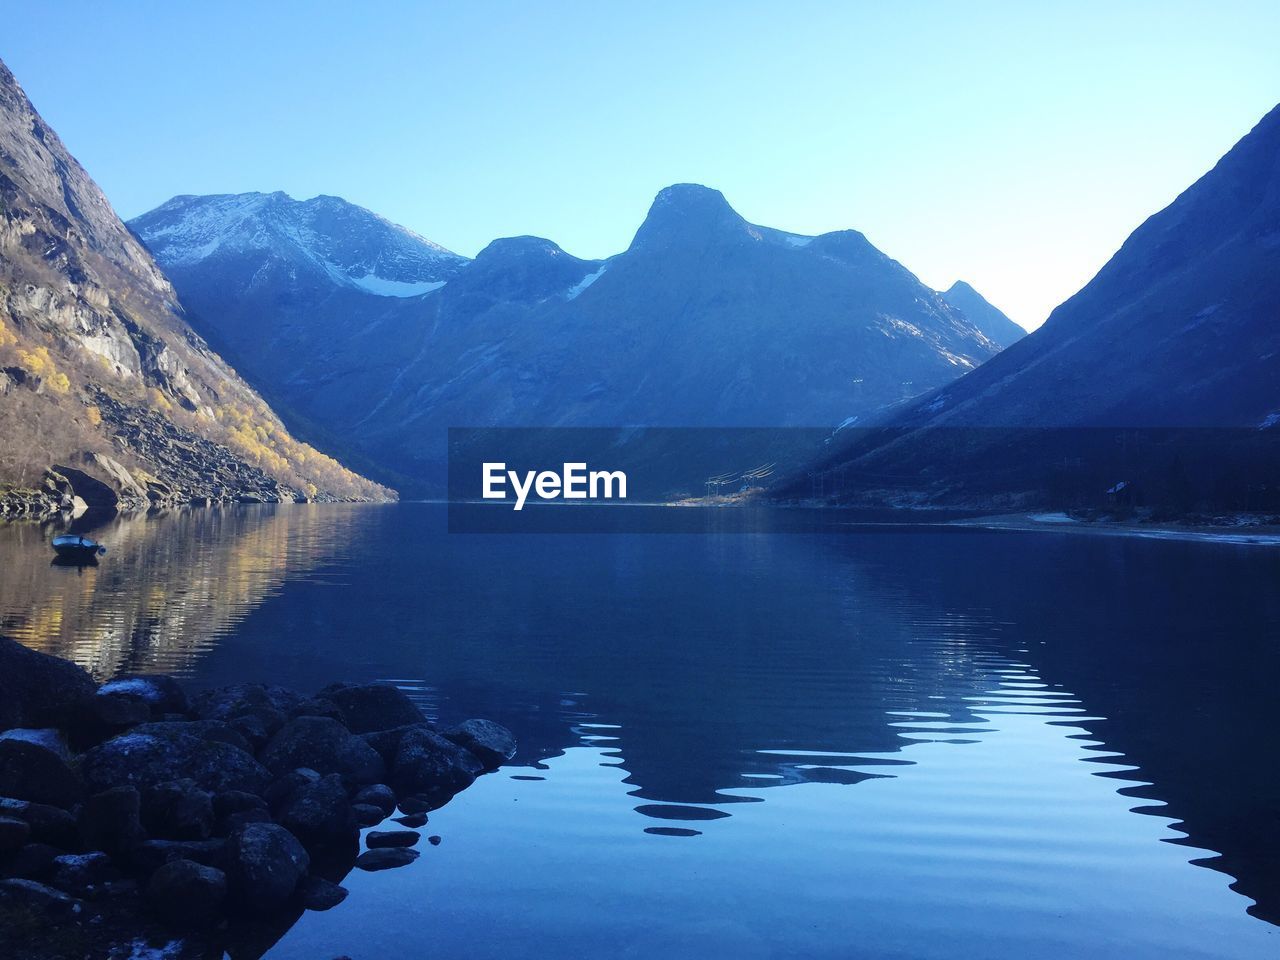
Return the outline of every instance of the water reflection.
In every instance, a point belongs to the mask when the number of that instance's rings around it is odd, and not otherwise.
[[[89,565],[51,563],[48,542],[55,530],[48,525],[16,524],[0,526],[0,631],[39,650],[72,659],[103,679],[120,672],[144,671],[190,674],[199,657],[290,578],[313,576],[321,565],[339,555],[359,533],[369,512],[342,504],[324,507],[260,506],[230,509],[178,510],[159,516],[118,516],[95,522],[77,521],[75,532],[89,533],[109,548],[101,563]]]
[[[1244,914],[1280,923],[1280,785],[1273,694],[1280,681],[1280,557],[1262,548],[1042,534],[852,530],[832,521],[802,535],[447,535],[442,511],[409,503],[400,507],[227,512],[216,529],[185,531],[192,562],[209,566],[196,589],[164,554],[138,554],[139,575],[103,579],[121,559],[116,541],[99,571],[16,587],[0,574],[0,607],[33,644],[57,636],[62,650],[90,651],[100,673],[177,661],[199,686],[261,678],[312,691],[336,678],[395,680],[443,720],[490,715],[520,732],[520,766],[484,780],[437,816],[447,843],[392,879],[351,877],[352,899],[331,914],[305,918],[271,953],[283,959],[332,953],[343,942],[402,955],[455,947],[475,956],[612,955],[624,935],[637,955],[845,955],[853,937],[873,955],[982,955],[1079,955],[1122,942],[1167,955],[1248,956],[1275,931]],[[439,910],[428,935],[386,916],[427,899]],[[141,628],[187,595],[205,598],[152,634]],[[133,625],[102,644],[98,634],[118,609]],[[586,890],[608,923],[569,909]]]

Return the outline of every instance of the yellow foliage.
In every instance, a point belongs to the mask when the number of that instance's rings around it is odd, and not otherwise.
[[[42,346],[31,350],[21,349],[17,351],[18,362],[20,366],[30,373],[37,376],[44,376],[54,370],[53,362],[50,356],[48,348]]]
[[[2,318],[0,318],[0,347],[8,346],[16,343],[17,339],[16,335],[10,330],[8,326]]]
[[[172,402],[157,388],[153,387],[148,390],[148,397],[152,407],[167,412],[172,412],[173,406]]]
[[[89,405],[86,409],[86,417],[89,423],[96,427],[102,423],[102,417],[100,409],[95,405]]]
[[[70,382],[68,377],[64,373],[56,372],[48,376],[46,381],[51,388],[56,392],[66,394],[70,388]]]

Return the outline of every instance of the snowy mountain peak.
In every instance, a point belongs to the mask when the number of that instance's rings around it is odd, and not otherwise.
[[[405,297],[422,295],[442,286],[470,261],[368,210],[337,197],[322,195],[300,202],[282,191],[202,196],[180,195],[128,224],[167,270],[190,268],[210,260],[254,258],[287,265],[290,272],[325,276],[335,283],[382,296]]]

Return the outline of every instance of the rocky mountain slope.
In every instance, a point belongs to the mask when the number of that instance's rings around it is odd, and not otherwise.
[[[310,498],[384,498],[391,492],[348,471],[333,460],[293,438],[263,400],[188,327],[173,288],[153,260],[115,214],[105,196],[35,110],[9,70],[0,63],[0,438],[0,506],[5,512],[42,511],[67,503],[74,495],[100,505],[125,506],[235,499],[274,501]]]
[[[177,198],[130,224],[170,274],[198,329],[298,422],[379,465],[385,477],[438,480],[447,428],[461,426],[831,426],[953,380],[999,352],[997,340],[853,230],[809,238],[747,223],[716,190],[684,183],[661,191],[628,250],[605,261],[578,260],[549,240],[523,236],[494,241],[470,263],[416,237],[422,268],[377,277],[398,283],[435,286],[417,297],[403,296],[410,288],[351,281],[387,259],[374,250],[413,236],[358,208],[340,209],[330,197],[300,203],[280,197]],[[279,211],[290,211],[290,224],[316,205],[332,207],[330,224],[361,224],[357,235],[278,229]],[[354,267],[329,251],[351,245],[364,251]]]
[[[1026,331],[985,299],[981,294],[965,281],[958,281],[941,294],[946,302],[958,309],[985,335],[1002,348],[1008,347],[1026,335]]]
[[[1278,106],[1201,178],[1171,204],[1141,225],[1088,285],[1056,309],[1043,326],[973,372],[881,418],[885,431],[853,436],[819,468],[839,471],[848,478],[847,495],[858,496],[899,477],[890,488],[936,499],[959,497],[982,471],[1023,458],[1022,470],[1039,465],[1042,480],[1053,464],[1082,459],[1083,436],[1105,437],[1128,448],[1179,432],[1184,453],[1170,469],[1180,475],[1193,463],[1206,467],[1213,458],[1248,447],[1252,458],[1270,456],[1280,429],[1280,110]],[[1255,494],[1274,489],[1274,478],[1254,475]],[[1201,446],[1189,457],[1187,443],[1215,445],[1213,454]],[[1024,437],[1018,448],[1008,444],[1014,434]]]

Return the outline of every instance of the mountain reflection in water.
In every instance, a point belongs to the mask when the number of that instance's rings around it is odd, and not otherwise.
[[[0,606],[8,632],[98,670],[179,669],[198,687],[260,678],[310,691],[338,678],[396,680],[441,719],[492,716],[521,736],[518,760],[431,817],[447,842],[392,878],[350,876],[351,898],[335,911],[306,917],[270,951],[279,960],[333,953],[349,942],[397,956],[450,947],[474,956],[611,955],[626,937],[636,955],[845,955],[854,936],[869,956],[1106,955],[1125,942],[1133,955],[1260,956],[1280,924],[1280,778],[1274,692],[1280,682],[1280,552],[1260,547],[1057,534],[849,527],[839,514],[777,522],[801,533],[733,532],[732,512],[712,512],[709,534],[448,535],[440,507],[253,508],[120,523],[134,538],[134,562],[111,527],[98,531],[112,551],[96,572],[51,571],[31,531],[0,527]],[[396,904],[433,903],[431,930],[389,918]],[[587,889],[595,912],[572,909]]]
[[[109,549],[99,564],[83,567],[51,563],[50,538],[64,529],[52,525],[14,524],[0,526],[0,631],[34,648],[76,661],[100,679],[127,672],[189,673],[201,654],[290,578],[311,575],[319,564],[346,549],[370,515],[367,509],[335,504],[320,509],[249,506],[226,509],[181,509],[154,516],[83,517],[71,524],[70,531],[93,537]]]

